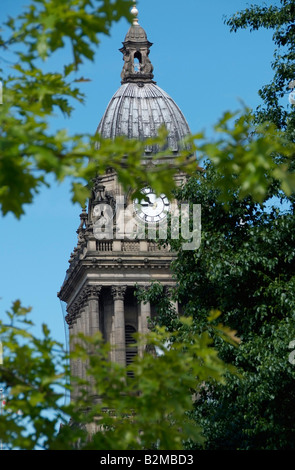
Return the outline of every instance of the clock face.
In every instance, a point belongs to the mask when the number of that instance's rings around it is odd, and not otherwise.
[[[157,196],[150,188],[146,188],[141,191],[145,198],[141,200],[136,199],[134,202],[134,209],[137,216],[142,220],[146,222],[154,223],[159,222],[165,219],[169,210],[170,205],[168,200],[166,196],[162,194],[163,195]]]

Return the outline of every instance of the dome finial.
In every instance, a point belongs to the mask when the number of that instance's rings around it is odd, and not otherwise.
[[[137,25],[139,24],[137,16],[138,16],[138,10],[136,4],[136,0],[134,0],[134,4],[131,10],[131,13],[134,17],[133,21],[133,25]]]

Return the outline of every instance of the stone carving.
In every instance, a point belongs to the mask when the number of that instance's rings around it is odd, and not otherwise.
[[[131,82],[152,82],[153,76],[153,67],[148,56],[152,45],[147,39],[146,33],[140,25],[133,25],[130,29],[120,50],[123,54],[124,63],[121,75],[122,83]]]
[[[83,207],[82,212],[80,215],[80,224],[77,230],[78,235],[79,234],[85,230],[86,226],[87,218],[88,220],[88,215],[85,208],[84,209]]]
[[[68,314],[65,318],[66,321],[69,326],[72,326],[77,319],[81,311],[85,306],[90,299],[98,299],[102,288],[102,286],[96,285],[87,285],[81,292],[72,304],[67,308]]]
[[[99,239],[101,235],[104,238],[112,238],[113,232],[113,220],[116,208],[115,199],[112,194],[110,194],[105,190],[105,186],[97,179],[94,183],[93,190],[93,194],[91,202],[91,229],[95,237]],[[96,234],[95,232],[99,232]]]
[[[70,329],[73,325],[75,320],[74,319],[73,315],[69,313],[65,316],[65,320],[69,327]]]
[[[122,80],[126,78],[128,75],[128,74],[132,73],[132,66],[131,57],[129,52],[126,52],[123,57],[124,63],[123,69],[121,73],[121,76]]]
[[[111,291],[112,291],[112,295],[115,301],[116,300],[124,300],[124,297],[126,292],[127,286],[112,286]]]
[[[88,301],[91,298],[98,299],[101,292],[102,286],[96,285],[90,285],[85,288],[85,295]]]
[[[153,67],[151,62],[148,56],[145,57],[145,61],[141,66],[141,70],[140,68],[141,73],[146,74],[152,74],[153,70]]]
[[[109,193],[105,190],[105,186],[101,183],[99,179],[95,179],[93,187],[92,192],[93,193],[91,202],[92,206],[96,206],[98,204],[105,203],[112,206],[114,205],[114,199],[113,195]]]

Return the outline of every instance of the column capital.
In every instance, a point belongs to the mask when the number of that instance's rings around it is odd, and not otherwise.
[[[88,300],[92,298],[93,299],[98,299],[102,288],[102,286],[98,285],[89,285],[85,287],[85,294]]]
[[[124,300],[124,297],[126,292],[127,286],[112,286],[111,290],[114,300]]]
[[[75,320],[74,318],[74,315],[72,313],[68,313],[65,317],[65,320],[69,327],[70,329],[73,325]]]
[[[76,299],[76,301],[69,306],[67,307],[68,317],[71,321],[75,321],[77,315],[79,311],[79,304]]]

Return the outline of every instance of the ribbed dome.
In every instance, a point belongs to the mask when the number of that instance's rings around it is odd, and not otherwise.
[[[125,42],[131,41],[134,42],[146,42],[147,40],[147,35],[144,29],[139,25],[132,25],[129,30],[125,38]]]
[[[96,131],[104,138],[114,138],[118,136],[125,136],[131,139],[144,140],[150,137],[155,137],[160,126],[165,125],[169,133],[168,138],[168,148],[174,152],[179,152],[184,147],[181,141],[190,133],[189,127],[180,109],[169,95],[154,83],[136,83],[131,82],[123,84],[113,96]],[[159,149],[155,147],[146,147],[146,152],[151,153],[156,153]]]
[[[153,81],[153,67],[149,57],[151,44],[148,40],[145,30],[137,23],[139,19],[135,18],[126,36],[121,49],[123,56],[124,63],[121,75],[121,86],[112,98],[97,129],[97,133],[103,137],[113,139],[119,136],[124,136],[128,138],[142,141],[158,135],[158,129],[164,125],[168,131],[167,148],[171,151],[177,153],[184,148],[190,148],[183,145],[183,139],[190,134],[190,129],[181,111],[172,98]],[[157,146],[146,146],[145,152],[155,154],[160,150]],[[138,11],[135,5],[130,12],[137,17]]]

